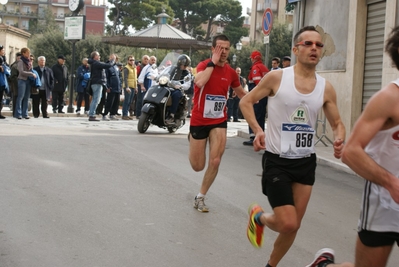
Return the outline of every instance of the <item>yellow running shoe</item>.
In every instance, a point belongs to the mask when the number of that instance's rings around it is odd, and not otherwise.
[[[259,224],[255,222],[255,215],[259,213],[260,212],[264,212],[262,208],[258,205],[256,204],[252,204],[249,208],[248,212],[249,214],[249,220],[247,228],[247,236],[250,242],[254,247],[259,248],[262,246],[263,242],[263,232],[264,226]]]

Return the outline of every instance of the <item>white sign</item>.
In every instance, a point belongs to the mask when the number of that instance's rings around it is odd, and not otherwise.
[[[265,36],[264,37],[264,44],[269,44],[269,35]]]
[[[64,38],[66,40],[76,40],[85,39],[85,16],[76,16],[72,17],[65,17],[65,21]]]

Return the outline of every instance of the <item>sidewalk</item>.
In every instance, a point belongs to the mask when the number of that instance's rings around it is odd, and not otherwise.
[[[352,174],[355,174],[351,169],[333,156],[333,150],[332,145],[325,140],[322,140],[329,146],[325,146],[322,142],[318,142],[315,148],[316,150],[317,160],[319,164],[323,164],[342,171]],[[245,120],[240,120],[240,122],[228,122],[227,135],[229,137],[236,137],[234,136],[242,137],[244,141],[249,138],[248,125]],[[64,114],[53,113],[51,104],[48,109],[48,116],[51,118],[80,118],[83,120],[87,120],[87,116],[81,111],[81,115],[77,115],[75,112],[77,107],[73,106],[74,113],[67,113],[68,106],[64,106]],[[135,119],[130,121],[123,121],[123,120],[108,122],[101,121],[100,123],[103,124],[110,123],[110,126],[116,126],[115,123],[121,126],[127,122],[131,122],[129,124],[130,128],[132,126],[136,127],[138,120]],[[12,111],[7,107],[4,107],[1,113],[9,119],[12,119]],[[185,125],[177,132],[187,134],[189,131],[189,119],[187,119]],[[32,113],[30,110],[29,115],[32,119],[33,117]],[[251,149],[253,147],[246,147],[244,148]],[[42,119],[40,116],[36,121]],[[121,113],[121,110],[118,111]],[[97,117],[100,119],[100,116]]]

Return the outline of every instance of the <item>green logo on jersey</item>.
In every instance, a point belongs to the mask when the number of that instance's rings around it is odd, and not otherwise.
[[[308,113],[306,107],[302,105],[300,105],[293,113],[290,118],[291,118],[291,122],[302,123],[307,123],[308,121]]]

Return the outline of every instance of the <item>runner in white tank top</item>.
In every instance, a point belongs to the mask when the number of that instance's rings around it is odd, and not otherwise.
[[[361,205],[361,212],[358,224],[358,235],[356,245],[355,267],[385,267],[394,245],[399,245],[399,78],[373,95],[355,125],[343,152],[342,161],[366,180]],[[336,266],[343,267],[351,267],[355,265],[349,263],[339,264],[334,264],[334,253],[332,249],[325,248],[317,252],[314,260],[308,267],[332,267]],[[394,64],[399,70],[399,27],[395,27],[392,31],[386,43],[385,50]]]
[[[323,104],[324,95],[324,91],[326,83],[324,78],[315,73],[316,84],[313,90],[309,93],[305,94],[298,91],[295,86],[294,81],[294,67],[289,67],[282,70],[281,84],[274,96],[269,96],[268,110],[269,118],[267,123],[266,146],[266,150],[274,154],[277,154],[285,158],[301,158],[310,156],[314,151],[314,141],[315,131],[314,131],[318,113]]]
[[[321,36],[313,26],[303,28],[295,35],[293,51],[298,62],[292,67],[280,70],[275,70],[265,75],[259,84],[240,101],[240,106],[243,114],[249,125],[256,135],[253,144],[255,151],[266,150],[263,159],[262,189],[273,209],[273,213],[265,213],[259,205],[251,205],[247,234],[250,241],[255,247],[261,247],[263,240],[263,228],[266,226],[279,234],[274,244],[273,250],[268,260],[267,267],[276,267],[293,243],[307,207],[315,178],[316,158],[314,151],[314,142],[316,117],[318,112],[322,107],[333,130],[334,138],[334,156],[340,158],[345,136],[345,128],[341,120],[336,103],[336,94],[332,85],[316,73],[316,66],[320,59],[323,45]],[[256,121],[253,110],[253,104],[265,97],[269,98],[266,136]]]

